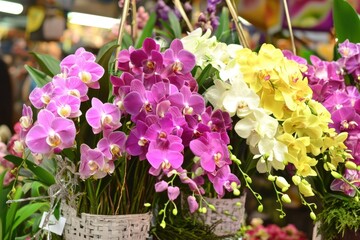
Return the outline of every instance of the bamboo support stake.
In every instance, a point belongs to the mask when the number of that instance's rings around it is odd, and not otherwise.
[[[137,11],[136,0],[132,0],[131,4],[132,12],[132,24],[131,22],[132,28],[132,36],[134,43],[137,35],[138,30],[137,23]]]
[[[231,15],[235,23],[235,27],[236,27],[239,39],[240,42],[243,47],[248,48],[249,48],[249,45],[246,39],[242,26],[235,9],[231,1],[232,0],[226,0],[227,5]]]
[[[185,21],[189,30],[191,31],[189,32],[193,31],[193,28],[191,23],[188,17],[187,16],[185,11],[180,1],[181,0],[173,0],[173,2],[175,6],[179,11],[181,15]]]
[[[130,4],[130,0],[125,0],[124,2],[123,11],[120,19],[120,23],[118,36],[117,43],[119,45],[117,49],[116,50],[116,54],[115,58],[117,59],[117,57],[120,51],[122,42],[123,34],[124,33],[126,20],[129,9]],[[118,63],[116,59],[115,64],[115,72],[116,72],[118,68],[117,63]]]
[[[296,54],[296,49],[295,44],[294,37],[293,33],[292,28],[290,17],[287,3],[287,0],[283,0],[284,8],[287,22],[289,30],[290,37],[292,46],[293,54],[297,55]]]

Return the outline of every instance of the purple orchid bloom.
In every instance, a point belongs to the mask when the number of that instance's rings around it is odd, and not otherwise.
[[[80,178],[84,180],[94,175],[95,175],[105,167],[105,161],[103,153],[100,150],[96,149],[92,149],[88,146],[86,144],[82,144],[80,147],[80,153],[81,155],[80,160],[80,164],[79,168]]]
[[[355,133],[360,133],[360,116],[355,110],[353,107],[344,107],[332,113],[332,117],[333,123],[330,123],[329,126],[335,128],[337,132],[343,132],[345,131],[350,133],[348,134]]]
[[[46,109],[50,111],[55,115],[65,118],[74,118],[78,117],[82,114],[80,110],[80,99],[72,95],[62,95],[55,97],[49,102],[49,103],[46,108]]]
[[[331,190],[334,191],[340,191],[349,196],[354,197],[356,192],[356,190],[351,186],[345,182],[340,179],[335,179],[332,183],[330,187]],[[346,169],[345,171],[344,178],[348,180],[350,182],[356,187],[359,188],[360,186],[360,171]]]
[[[30,129],[26,136],[25,142],[29,149],[34,153],[47,154],[52,153],[52,151],[56,149],[60,150],[72,147],[75,141],[76,130],[73,121],[61,117],[57,117],[52,113],[45,109],[44,109],[39,112],[37,121],[35,125]]]
[[[231,163],[227,146],[222,140],[220,134],[215,132],[206,132],[203,136],[190,142],[190,148],[193,153],[200,158],[200,163],[202,168],[209,173],[213,173],[216,169],[216,167],[220,168]]]
[[[168,140],[165,148],[163,144],[160,149],[158,144],[150,142],[149,149],[146,155],[146,158],[153,168],[158,169],[160,168],[166,171],[170,169],[177,169],[182,165],[184,157],[182,153],[184,147],[181,142],[181,138],[171,135],[173,136],[167,136]]]
[[[110,103],[107,103],[103,104],[99,99],[95,98],[93,98],[91,102],[92,103],[92,107],[86,112],[86,119],[90,126],[91,126],[94,133],[97,134],[104,130],[106,132],[112,131],[118,129],[121,125],[120,121],[121,115],[120,110],[114,105]]]
[[[339,44],[338,51],[342,57],[346,59],[351,57],[360,53],[360,46],[359,44],[351,43],[348,39],[341,43]]]
[[[54,85],[54,89],[53,94],[56,95],[71,95],[76,97],[80,99],[82,102],[88,100],[88,96],[87,95],[88,89],[87,85],[80,80],[80,78],[73,76],[75,77],[69,77],[66,79],[60,78],[62,77],[55,76],[52,81]]]
[[[134,79],[131,83],[131,91],[124,99],[124,107],[126,111],[126,112],[135,117],[142,111],[145,111],[145,113],[154,113],[155,109],[153,98],[150,92],[146,90],[142,82],[136,79]]]
[[[216,171],[215,175],[209,174],[208,175],[208,176],[210,180],[213,184],[215,190],[220,198],[222,198],[225,194],[224,187],[228,192],[233,191],[232,186],[231,188],[231,183],[235,181],[236,185],[240,185],[240,182],[238,178],[233,174],[231,172],[229,165],[225,165]]]
[[[148,126],[145,122],[141,121],[136,121],[136,126],[132,129],[131,130],[125,144],[126,152],[133,156],[139,156],[140,160],[144,160],[148,149],[149,143],[149,139],[145,138],[145,134],[148,128]]]
[[[26,131],[30,129],[30,128],[33,124],[33,112],[30,106],[23,104],[22,115],[19,121],[20,122],[21,130]]]
[[[89,88],[98,89],[100,88],[100,84],[98,81],[103,75],[104,74],[104,70],[101,65],[95,62],[87,61],[77,61],[77,63],[70,68],[69,71],[69,76],[75,76],[79,77],[81,81],[85,83]]]
[[[33,89],[29,96],[29,99],[33,106],[37,108],[38,109],[40,109],[46,106],[50,101],[53,96],[53,94],[54,86],[52,82],[50,82],[41,87],[42,88],[37,87]]]
[[[205,108],[205,101],[203,97],[200,94],[196,93],[192,93],[189,88],[185,86],[181,88],[179,93],[172,94],[172,95],[168,97],[168,99],[172,104],[173,105],[179,108],[183,113],[184,114],[192,115],[197,114],[201,114],[204,112]]]
[[[80,61],[86,61],[95,62],[96,59],[93,53],[87,51],[83,48],[81,47],[76,50],[74,54],[71,54],[67,56],[62,60],[60,64],[61,68],[65,68],[69,69],[76,64],[79,60],[80,58]]]
[[[162,67],[163,63],[163,58],[159,50],[160,50],[160,45],[156,43],[154,39],[150,38],[146,38],[144,41],[142,49],[134,50],[130,55],[130,59],[132,64],[136,67],[142,67],[144,73],[147,74],[151,74],[155,72],[157,68]]]
[[[123,72],[120,77],[114,76],[110,76],[110,80],[113,85],[113,95],[117,96],[119,92],[120,87],[121,88],[123,92],[127,93],[126,94],[130,92],[130,86],[133,79],[134,81],[135,77],[133,75],[127,72]]]
[[[170,48],[165,51],[164,54],[164,64],[171,67],[172,71],[176,74],[186,74],[190,72],[193,68],[195,65],[195,56],[191,53],[185,50],[182,43],[180,39],[176,39],[171,42],[170,47]]]
[[[125,133],[118,131],[114,131],[116,132],[112,132],[107,136],[106,136],[99,141],[97,145],[97,147],[104,155],[107,159],[112,160],[116,159],[122,156],[123,152],[125,151],[125,147],[126,137]]]

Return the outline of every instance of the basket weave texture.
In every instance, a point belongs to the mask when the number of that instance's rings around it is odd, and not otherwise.
[[[204,221],[208,225],[212,225],[216,223],[214,233],[219,236],[234,234],[239,230],[242,224],[244,224],[245,218],[245,208],[246,194],[245,194],[239,198],[231,199],[204,198],[208,203],[215,206],[216,211],[212,211],[212,210],[208,208],[206,214],[201,214],[200,216]],[[239,201],[242,205],[236,205]]]
[[[122,240],[126,239],[137,240],[144,240],[148,238],[149,229],[150,227],[151,213],[120,215],[98,215],[81,213],[81,218],[77,217],[75,209],[63,204],[62,209],[63,215],[67,218],[64,231],[64,239],[71,240],[96,239],[109,240]]]

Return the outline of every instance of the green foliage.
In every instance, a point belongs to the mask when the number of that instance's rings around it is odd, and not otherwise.
[[[151,37],[153,33],[153,31],[156,21],[156,15],[154,11],[150,16],[147,22],[147,23],[143,29],[141,34],[137,40],[135,46],[135,48],[139,48],[142,46],[143,42],[147,37]]]
[[[180,24],[179,20],[176,15],[175,15],[173,11],[170,11],[168,15],[171,28],[173,32],[175,38],[181,38],[182,33]]]
[[[347,1],[341,0],[334,0],[333,15],[336,36],[340,42],[344,42],[347,38],[350,42],[360,42],[360,19],[357,13]]]
[[[227,42],[227,41],[230,36],[230,25],[229,16],[229,12],[228,8],[224,7],[222,10],[219,21],[219,25],[215,33],[216,38],[221,42]]]
[[[32,52],[31,54],[34,56],[38,63],[40,68],[43,72],[51,77],[52,77],[60,73],[61,69],[60,68],[60,62],[56,59],[49,55]]]
[[[324,198],[323,204],[323,208],[322,212],[318,216],[318,220],[320,223],[320,232],[325,239],[330,240],[338,238],[340,236],[344,236],[345,232],[349,230],[352,231],[358,231],[360,224],[360,202],[355,201],[353,198],[347,198],[347,199],[336,197],[335,195],[331,195]]]
[[[46,84],[51,81],[51,79],[48,75],[41,71],[37,69],[27,65],[24,66],[28,72],[31,77],[35,82],[37,86],[37,87],[41,87],[45,85]]]
[[[53,175],[45,169],[26,159],[23,159],[19,157],[12,155],[8,155],[4,157],[6,158],[5,159],[13,163],[17,166],[23,166],[30,170],[39,180],[47,186],[50,186],[54,184],[55,183],[55,179]]]

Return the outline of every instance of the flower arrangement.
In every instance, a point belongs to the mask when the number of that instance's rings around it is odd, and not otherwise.
[[[245,239],[253,240],[257,240],[259,239],[264,240],[271,239],[278,240],[276,239],[283,240],[307,240],[306,236],[304,232],[300,231],[292,224],[288,224],[287,226],[281,227],[275,224],[270,224],[265,226],[263,225],[263,221],[260,219],[254,218],[256,219],[252,219],[251,224],[248,226],[243,227],[244,231],[245,231],[244,236]]]
[[[252,174],[262,175],[272,183],[281,219],[286,216],[282,203],[292,202],[287,192],[291,185],[297,186],[302,203],[309,208],[311,219],[315,220],[317,205],[308,198],[316,195],[322,198],[340,189],[355,200],[359,198],[358,182],[357,129],[359,120],[357,114],[358,93],[354,87],[346,87],[340,70],[344,67],[357,78],[358,46],[345,41],[338,49],[344,57],[336,63],[326,63],[313,56],[311,66],[303,59],[287,51],[282,51],[271,44],[264,44],[256,51],[249,49],[239,26],[237,28],[240,42],[225,42],[229,20],[225,21],[228,12],[224,11],[217,31],[196,29],[183,36],[174,14],[168,14],[171,24],[163,34],[170,39],[164,46],[151,37],[157,18],[152,14],[137,41],[132,43],[128,35],[122,39],[124,24],[120,25],[119,44],[112,42],[103,47],[96,56],[81,47],[59,62],[45,55],[35,54],[42,71],[26,66],[38,85],[30,94],[31,106],[24,106],[20,124],[19,141],[14,142],[16,154],[6,158],[19,166],[27,168],[49,189],[57,189],[55,196],[50,196],[50,211],[55,213],[61,207],[60,200],[66,200],[80,212],[111,215],[147,212],[150,206],[154,207],[158,223],[163,228],[179,213],[181,192],[186,194],[186,201],[190,212],[206,213],[207,208],[215,209],[203,196],[239,196],[246,187],[258,201],[258,211],[263,211],[262,196],[252,188]],[[122,48],[114,57],[113,53],[120,43]],[[232,15],[234,11],[230,1],[226,1]],[[125,19],[129,1],[124,2]]]

